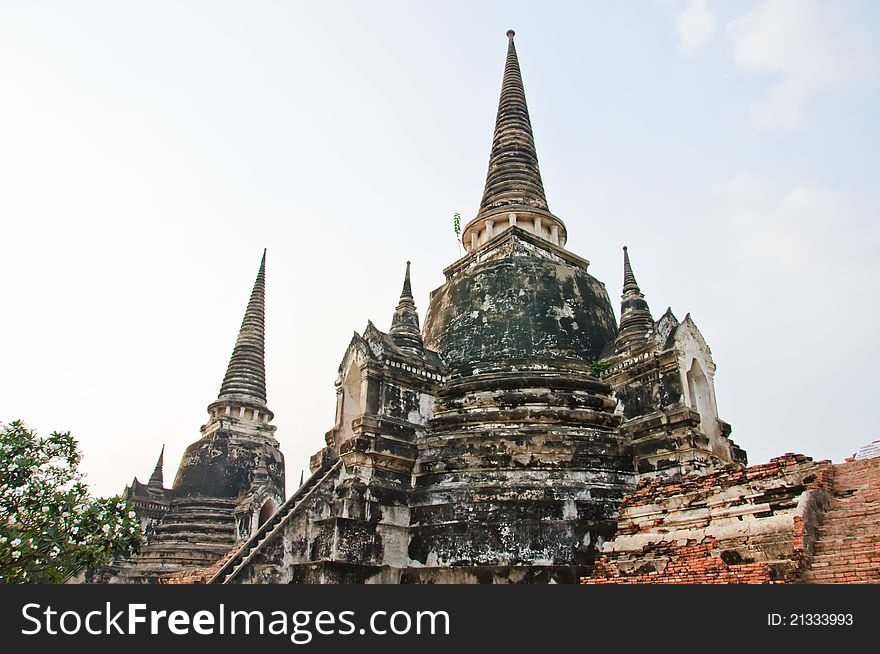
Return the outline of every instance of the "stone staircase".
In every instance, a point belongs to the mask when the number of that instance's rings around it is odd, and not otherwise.
[[[229,583],[232,578],[250,562],[259,551],[262,545],[282,530],[283,525],[290,519],[309,497],[312,491],[342,466],[342,460],[338,459],[331,465],[320,468],[278,509],[275,514],[260,527],[248,541],[243,544],[233,556],[229,557],[217,573],[208,583],[215,584]]]
[[[880,583],[880,458],[835,464],[833,476],[833,496],[819,531],[811,564],[802,577],[805,583]]]
[[[209,567],[230,551],[236,541],[236,530],[233,517],[234,501],[195,497],[175,499],[170,510],[158,527],[155,534],[141,552],[121,566],[114,578],[115,583],[155,583],[161,577],[178,572]]]

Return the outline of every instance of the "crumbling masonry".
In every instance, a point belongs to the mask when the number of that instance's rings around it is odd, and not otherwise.
[[[566,249],[568,227],[547,207],[514,40],[511,30],[485,188],[479,210],[461,233],[466,255],[445,269],[445,283],[431,293],[423,330],[413,298],[409,262],[388,333],[371,324],[351,339],[338,370],[336,422],[311,462],[311,476],[285,501],[284,464],[266,403],[263,351],[265,253],[222,389],[199,439],[187,450],[172,489],[134,483],[135,494],[161,496],[166,508],[143,516],[157,522],[144,553],[103,573],[106,580],[131,582],[308,583],[574,582],[582,578],[607,583],[665,578],[675,581],[765,581],[802,579],[815,550],[823,514],[834,501],[831,465],[794,456],[746,469],[746,454],[730,440],[731,426],[717,417],[712,354],[689,314],[681,322],[668,310],[656,322],[638,285],[625,247],[620,325],[603,284],[588,273],[589,262]]]

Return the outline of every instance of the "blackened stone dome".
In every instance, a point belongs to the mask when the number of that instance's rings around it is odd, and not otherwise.
[[[264,437],[244,438],[225,429],[221,429],[191,444],[184,453],[173,487],[175,497],[206,497],[226,499],[239,499],[251,489],[256,471],[261,465],[265,466],[272,487],[278,490],[278,495],[283,498],[285,485],[284,470],[284,459],[274,438]]]
[[[447,269],[447,283],[432,293],[424,327],[424,345],[438,352],[452,371],[467,375],[481,363],[530,358],[592,360],[599,358],[602,348],[617,335],[616,322],[608,295],[603,284],[586,272],[587,262],[518,228],[511,228],[495,239],[495,244],[490,244]]]

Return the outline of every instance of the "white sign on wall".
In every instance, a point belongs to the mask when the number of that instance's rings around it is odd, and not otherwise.
[[[880,439],[869,444],[860,447],[855,456],[855,460],[872,459],[870,458],[880,457]]]

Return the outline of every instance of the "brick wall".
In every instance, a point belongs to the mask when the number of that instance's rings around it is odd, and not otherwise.
[[[804,573],[803,580],[812,583],[880,583],[880,458],[848,462],[834,466],[833,487],[833,497],[823,522],[819,529],[814,555],[811,561],[809,570]]]
[[[810,562],[822,517],[830,499],[833,466],[828,461],[816,462],[803,455],[787,454],[766,464],[749,467],[728,466],[706,475],[694,475],[672,480],[646,480],[624,501],[615,538],[604,545],[591,576],[581,581],[596,584],[672,583],[785,583],[797,580]]]

